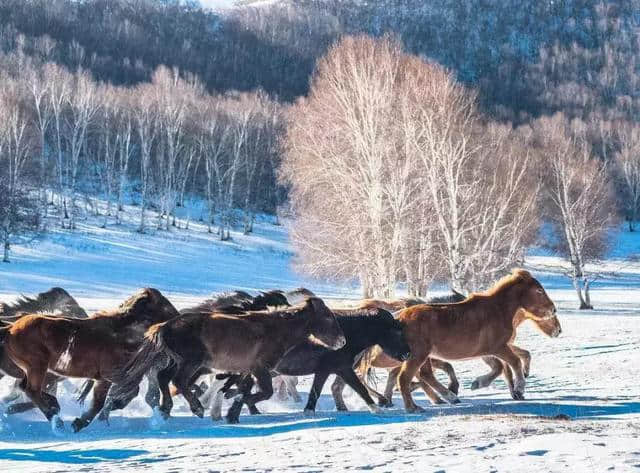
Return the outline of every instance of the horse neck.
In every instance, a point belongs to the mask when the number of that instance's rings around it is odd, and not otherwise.
[[[377,343],[382,337],[377,323],[375,323],[374,316],[338,316],[337,319],[347,341],[348,346],[355,351],[359,352]]]
[[[492,296],[494,304],[496,304],[503,309],[500,313],[506,324],[508,323],[515,328],[524,321],[524,315],[522,314],[519,295],[520,289],[518,286],[511,286],[504,288]]]
[[[311,328],[312,316],[304,312],[304,308],[295,316],[285,317],[277,321],[278,327],[282,330],[278,331],[283,340],[290,341],[293,343],[297,343],[311,335]]]

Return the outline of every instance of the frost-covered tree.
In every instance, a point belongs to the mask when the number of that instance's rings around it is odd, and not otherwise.
[[[591,147],[582,133],[583,128],[580,123],[570,123],[561,113],[550,117],[542,117],[532,124],[532,128],[536,147],[541,153],[541,165],[545,180],[545,192],[547,199],[547,216],[551,221],[555,237],[555,247],[570,263],[569,275],[576,291],[580,309],[593,309],[590,298],[590,285],[597,273],[589,272],[588,264],[596,262],[604,256],[608,247],[609,235],[617,220],[614,192],[610,176],[604,162],[593,157]]]

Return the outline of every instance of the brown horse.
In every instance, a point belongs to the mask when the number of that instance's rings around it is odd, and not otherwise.
[[[375,346],[363,355],[359,370],[363,377],[372,368],[389,368],[386,387],[383,395],[367,386],[371,393],[378,398],[380,406],[391,406],[393,391],[397,384],[397,380],[401,367],[400,362],[391,358]],[[519,399],[519,394],[514,391],[513,378],[506,364],[494,357],[482,357],[483,361],[492,368],[490,372],[475,379],[470,386],[474,390],[488,386],[501,374],[503,373],[513,399]],[[431,357],[432,368],[442,370],[448,375],[450,382],[448,389],[457,394],[459,384],[452,366],[448,363]],[[560,325],[554,319],[544,319],[535,324],[544,334],[550,337],[556,337],[561,329]],[[432,297],[426,302],[430,305],[461,302],[467,300],[465,296],[454,290],[451,295]],[[511,348],[522,361],[524,377],[529,377],[531,357],[529,352],[510,343]],[[438,404],[443,402],[433,389],[423,384],[413,382],[412,390],[421,386],[433,403]],[[342,392],[345,384],[337,378],[332,387],[333,395],[337,403],[342,403]]]
[[[204,415],[204,409],[198,398],[189,388],[195,374],[201,367],[228,372],[252,374],[258,382],[259,391],[236,400],[226,416],[229,423],[237,423],[243,403],[250,405],[270,398],[273,393],[273,389],[270,372],[289,349],[311,337],[320,343],[334,349],[340,349],[345,343],[345,338],[333,314],[319,298],[311,298],[301,307],[271,312],[257,312],[240,315],[206,314],[184,315],[168,322],[151,327],[142,347],[121,375],[121,382],[115,384],[107,402],[126,402],[136,390],[144,374],[160,364],[168,367],[158,373],[158,379],[162,394],[161,412],[166,416],[170,414],[172,402],[167,383],[171,380],[188,402],[193,413],[200,417]]]
[[[148,288],[140,291],[128,299],[115,310],[99,312],[87,320],[31,314],[22,317],[11,325],[0,329],[0,344],[12,360],[25,374],[20,387],[50,421],[55,417],[55,428],[62,428],[62,421],[57,417],[60,408],[56,398],[43,390],[45,378],[48,372],[67,377],[88,378],[96,380],[92,405],[81,417],[74,420],[72,426],[75,432],[86,427],[101,409],[114,376],[124,367],[140,346],[146,329],[156,323],[168,320],[179,315],[171,303],[157,290]]]
[[[513,391],[517,398],[524,399],[525,380],[522,362],[511,346],[518,326],[528,318],[539,326],[543,324],[554,328],[552,333],[556,336],[561,332],[555,306],[539,282],[526,270],[514,270],[512,274],[500,280],[487,292],[472,295],[463,302],[443,305],[419,305],[401,311],[397,318],[405,324],[405,334],[411,349],[412,357],[401,365],[398,381],[407,412],[417,412],[422,410],[413,400],[411,394],[411,380],[417,375],[422,383],[433,389],[440,397],[451,403],[459,402],[457,396],[437,381],[433,374],[430,357],[447,360],[457,360],[489,356],[497,358],[509,368],[504,371],[515,376]]]
[[[6,326],[28,313],[39,313],[53,315],[62,315],[82,319],[88,317],[87,313],[67,291],[59,287],[54,287],[40,293],[36,297],[21,296],[12,304],[0,303],[0,325]],[[25,375],[0,348],[0,380],[5,374],[19,380]],[[13,414],[36,408],[32,402],[14,402],[7,407],[6,414]],[[55,393],[57,386],[58,377],[51,373],[47,375],[46,388],[47,392]],[[19,382],[17,380],[10,393],[4,398],[3,402],[15,401],[20,395]]]

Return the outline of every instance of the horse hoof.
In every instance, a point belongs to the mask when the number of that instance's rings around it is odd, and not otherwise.
[[[336,409],[338,411],[347,412],[348,410],[349,409],[345,406],[337,406]]]
[[[222,419],[222,415],[220,414],[214,414],[210,416],[212,421],[215,422],[221,421]]]
[[[425,409],[417,405],[406,409],[407,413],[423,413],[427,411]]]
[[[374,404],[371,404],[367,406],[369,410],[372,414],[381,414],[382,411],[381,410],[378,406]]]
[[[476,380],[472,382],[471,385],[470,389],[472,390],[476,390],[480,388],[480,383]]]
[[[381,407],[390,407],[394,404],[391,401],[391,400],[381,397],[378,400],[378,406]]]
[[[432,399],[431,402],[433,405],[437,405],[444,404],[444,401],[442,399],[438,398],[436,399]]]
[[[228,424],[238,424],[239,422],[239,418],[235,417],[233,417],[227,416],[226,420]]]
[[[303,412],[303,415],[307,417],[311,417],[315,416],[315,409],[305,408]]]
[[[76,418],[72,423],[71,425],[74,433],[78,432],[85,427],[86,427],[87,423],[80,418]]]
[[[58,415],[54,415],[51,419],[50,421],[52,430],[55,436],[56,435],[63,435],[64,433],[64,424],[62,420]]]
[[[512,398],[515,400],[525,400],[524,394],[523,393],[518,391],[514,391],[512,394]]]
[[[452,403],[450,404],[459,404],[462,402],[458,399],[460,398],[456,398],[450,402]]]
[[[204,408],[197,408],[192,411],[194,415],[195,415],[200,418],[203,418],[204,416]]]

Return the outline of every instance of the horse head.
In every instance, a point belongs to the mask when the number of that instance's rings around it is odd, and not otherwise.
[[[307,298],[303,311],[310,318],[310,328],[311,334],[315,340],[332,349],[340,349],[346,344],[346,340],[338,322],[334,314],[324,303],[320,298],[315,297]]]
[[[559,336],[562,330],[557,315],[556,307],[538,280],[533,277],[528,271],[522,270],[516,270],[513,274],[519,279],[522,286],[520,292],[520,310],[523,314],[525,319],[531,320],[542,332],[551,337],[555,337]]]

